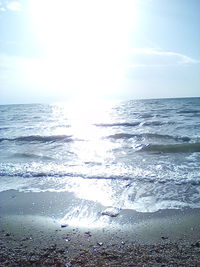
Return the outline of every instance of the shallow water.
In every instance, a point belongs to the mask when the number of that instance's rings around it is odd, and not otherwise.
[[[122,102],[86,102],[44,105],[40,104],[24,105],[8,105],[0,106],[0,191],[12,189],[37,192],[50,191],[66,191],[74,193],[79,198],[96,201],[105,206],[110,206],[121,209],[132,209],[143,212],[177,208],[189,207],[193,208],[200,207],[200,98],[189,98],[185,99],[174,99],[142,100]]]

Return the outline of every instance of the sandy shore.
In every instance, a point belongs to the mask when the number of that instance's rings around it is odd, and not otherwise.
[[[24,193],[12,190],[0,192],[0,266],[200,266],[200,209],[172,210],[164,210],[153,213],[139,213],[132,210],[127,210],[109,209],[95,202],[85,200],[76,198],[72,193],[63,192],[63,193],[48,192],[38,193]]]

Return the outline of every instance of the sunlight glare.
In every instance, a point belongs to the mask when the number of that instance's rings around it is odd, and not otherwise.
[[[100,219],[96,211],[90,211],[90,208],[86,205],[84,206],[80,205],[82,206],[72,208],[72,210],[65,215],[60,221],[61,224],[66,224],[66,222],[69,226],[78,227],[86,227],[95,228],[104,227],[108,225],[109,225],[109,218],[106,216],[101,216]]]
[[[74,152],[78,155],[79,160],[83,162],[92,162],[96,161],[100,163],[105,159],[112,156],[111,149],[112,151],[113,146],[107,138],[102,138],[108,133],[108,129],[103,128],[95,126],[99,123],[111,123],[110,118],[112,109],[114,106],[115,102],[111,101],[83,101],[70,101],[64,104],[57,104],[57,109],[61,111],[56,115],[58,119],[67,118],[67,124],[71,126],[67,130],[69,135],[73,135],[73,138],[81,141],[77,142],[74,148]],[[54,134],[66,134],[66,128],[60,129]],[[81,142],[83,139],[88,142]]]
[[[95,1],[89,0],[83,1],[77,0],[73,1],[65,0],[30,0],[30,15],[34,32],[44,50],[44,55],[48,63],[45,71],[48,77],[48,84],[51,85],[51,79],[58,80],[63,92],[78,98],[99,97],[107,95],[118,88],[123,79],[124,71],[124,62],[130,34],[134,26],[136,15],[135,0],[123,0]],[[46,74],[43,79],[47,80]]]

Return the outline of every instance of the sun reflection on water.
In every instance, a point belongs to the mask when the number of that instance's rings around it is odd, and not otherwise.
[[[113,116],[111,116],[112,109],[115,103],[107,101],[96,101],[79,101],[69,102],[65,104],[59,104],[55,106],[54,115],[60,127],[55,127],[54,134],[67,135],[71,136],[74,141],[81,141],[73,143],[73,151],[77,156],[77,161],[85,163],[92,162],[96,161],[102,163],[107,158],[112,158],[112,152],[113,144],[104,136],[109,134],[109,129],[106,129],[102,127],[97,127],[98,123],[112,123],[113,119]],[[112,134],[111,129],[110,134]]]
[[[101,214],[94,210],[91,210],[90,207],[86,206],[77,206],[79,207],[75,207],[69,212],[60,220],[61,224],[67,224],[74,227],[92,227],[96,228],[98,227],[102,227],[106,226],[109,222],[109,220],[110,218],[106,216],[101,216]]]
[[[112,187],[111,181],[107,181],[103,180],[100,181],[96,180],[85,180],[81,179],[84,181],[80,181],[78,184],[77,182],[75,187],[73,187],[73,191],[77,197],[78,197],[81,199],[85,199],[100,203],[105,206],[111,206],[113,205],[114,197],[114,191]]]
[[[76,169],[81,174],[85,173],[90,177],[96,177],[99,169],[100,169],[102,174],[108,163],[108,162],[113,160],[113,148],[115,145],[106,137],[110,130],[103,127],[98,127],[98,124],[105,123],[112,123],[114,118],[111,114],[113,111],[114,103],[97,101],[78,101],[65,104],[58,104],[55,108],[54,114],[57,118],[58,124],[59,124],[64,126],[56,129],[56,134],[69,135],[76,141],[71,144],[73,145],[67,144],[66,149],[70,146],[70,150],[74,152],[71,160],[72,166],[72,170],[76,165]],[[62,219],[60,222],[75,226],[89,226],[87,225],[98,227],[109,223],[110,218],[107,216],[103,216],[95,208],[91,206],[112,207],[116,199],[115,193],[113,187],[112,180],[96,179],[88,179],[78,178],[78,174],[77,177],[62,179],[61,183],[63,187],[63,190],[74,193],[75,197],[81,201],[76,204],[72,205],[71,209]],[[70,163],[63,158],[63,166],[70,172]],[[67,183],[64,185],[63,180]],[[89,200],[90,204],[87,203]]]

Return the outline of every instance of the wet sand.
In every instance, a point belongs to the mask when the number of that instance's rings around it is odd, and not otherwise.
[[[11,190],[0,193],[0,266],[200,266],[200,209],[172,210],[164,210],[153,213],[141,213],[131,210],[119,210],[115,209],[111,212],[106,213],[107,208],[95,202],[85,200],[76,198],[72,193],[62,192],[64,193],[47,192],[33,193],[29,192],[25,193]]]

